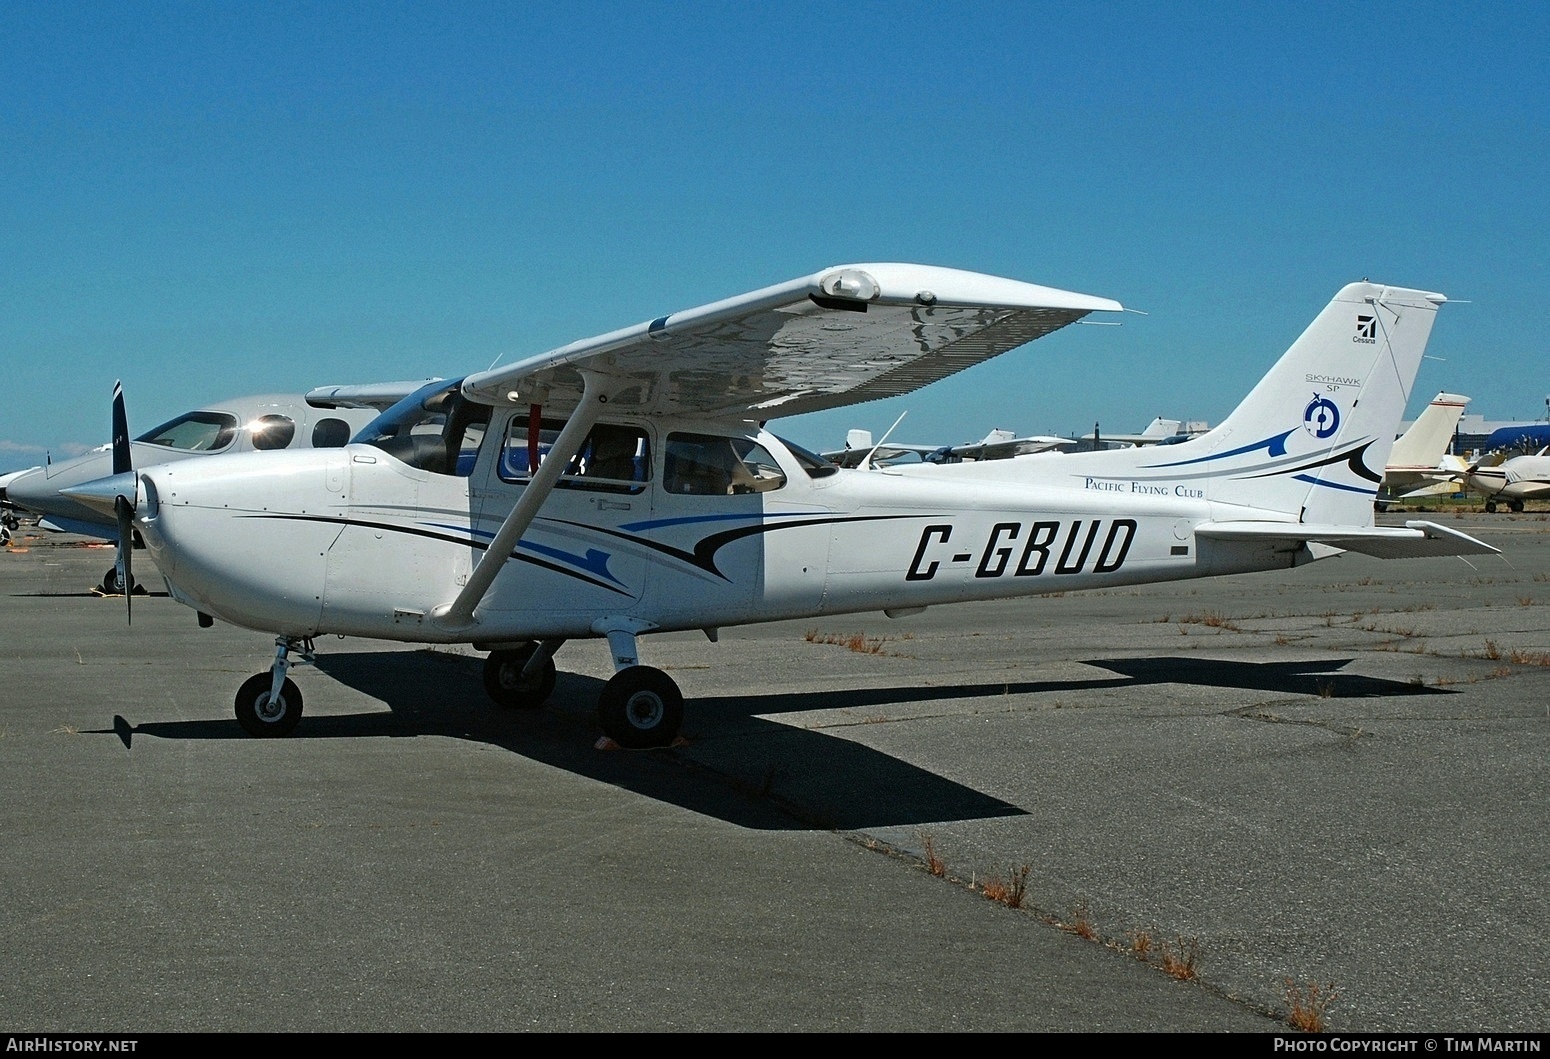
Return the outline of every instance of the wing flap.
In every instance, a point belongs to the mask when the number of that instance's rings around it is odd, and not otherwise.
[[[887,263],[843,266],[578,342],[507,366],[470,376],[462,386],[467,397],[487,403],[537,403],[564,409],[580,399],[582,369],[613,378],[612,407],[641,413],[769,418],[804,413],[908,393],[1072,323],[1093,311],[1121,311],[1123,307],[1112,300],[948,268]]]
[[[1196,527],[1196,535],[1203,538],[1231,541],[1283,541],[1289,544],[1319,544],[1382,558],[1398,558],[1498,554],[1500,550],[1463,533],[1428,521],[1411,520],[1402,527],[1360,527],[1245,521],[1204,523]]]

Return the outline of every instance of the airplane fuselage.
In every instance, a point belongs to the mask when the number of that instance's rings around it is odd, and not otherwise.
[[[339,634],[419,642],[504,642],[597,635],[600,615],[666,631],[865,611],[904,611],[938,604],[1225,574],[1289,565],[1308,553],[1270,545],[1196,540],[1193,529],[1214,511],[1189,483],[1110,482],[1101,478],[1101,452],[1079,461],[1056,455],[1031,479],[1026,461],[1008,461],[1006,480],[950,467],[871,471],[814,468],[768,432],[727,430],[727,441],[757,447],[765,474],[745,491],[698,492],[676,482],[666,460],[681,436],[663,424],[642,420],[626,424],[643,438],[648,465],[635,482],[594,486],[582,475],[562,480],[512,553],[469,627],[448,626],[439,614],[467,578],[524,487],[510,472],[513,457],[496,422],[466,476],[417,468],[374,446],[184,462],[142,472],[141,531],[175,598],[233,624],[295,636]],[[232,563],[233,553],[273,561]]]

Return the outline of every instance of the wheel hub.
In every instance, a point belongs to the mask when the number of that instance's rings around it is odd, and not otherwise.
[[[255,704],[255,713],[261,719],[268,722],[277,721],[285,713],[285,705],[283,697],[265,693],[260,698]]]
[[[649,730],[661,723],[664,712],[664,706],[660,697],[652,691],[639,691],[629,697],[626,703],[626,717],[633,726],[642,730]]]

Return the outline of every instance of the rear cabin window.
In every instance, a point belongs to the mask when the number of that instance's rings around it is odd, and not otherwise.
[[[650,478],[650,451],[648,435],[642,428],[616,424],[596,424],[558,482],[558,487],[633,494],[642,492]],[[499,477],[509,482],[520,483],[530,480],[533,455],[529,440],[529,422],[519,414],[510,420],[499,466]],[[541,423],[536,449],[538,465],[546,458],[564,426],[564,421],[544,419]]]
[[[680,494],[733,495],[765,492],[781,488],[786,482],[785,474],[767,450],[750,438],[684,433],[672,433],[667,440],[664,459],[663,486],[666,492]]]
[[[311,438],[311,446],[316,449],[344,447],[350,440],[350,425],[344,420],[336,418],[325,418],[318,421],[314,426]]]

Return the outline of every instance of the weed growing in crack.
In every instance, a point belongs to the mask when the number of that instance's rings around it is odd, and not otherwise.
[[[1197,939],[1179,936],[1173,944],[1164,943],[1160,948],[1158,961],[1161,969],[1173,978],[1184,981],[1194,980],[1198,976],[1199,944]]]
[[[1097,935],[1096,931],[1091,922],[1087,902],[1083,900],[1078,902],[1072,909],[1070,922],[1064,925],[1064,929],[1077,936],[1087,940],[1094,940]]]
[[[1023,906],[1026,895],[1027,878],[1031,871],[1031,865],[1024,864],[1013,870],[1007,878],[995,877],[987,878],[980,886],[981,892],[989,899],[1005,905],[1010,908],[1017,909]]]
[[[924,864],[930,874],[937,877],[944,877],[946,872],[945,863],[936,851],[934,839],[929,833],[922,832],[920,836],[922,844]]]
[[[1315,982],[1299,984],[1288,978],[1285,982],[1289,1024],[1295,1029],[1311,1033],[1322,1033],[1325,1028],[1327,1011],[1339,995],[1333,984]]]

